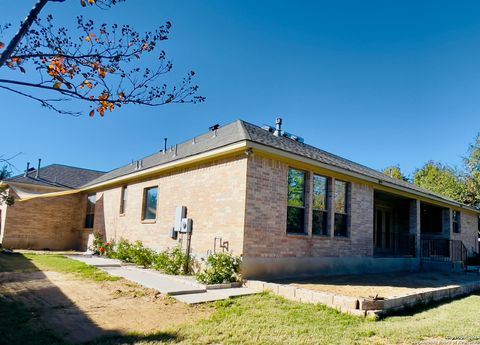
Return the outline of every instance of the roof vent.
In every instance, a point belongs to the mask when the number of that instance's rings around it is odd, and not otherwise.
[[[271,133],[274,133],[275,129],[276,128],[267,125],[263,125],[261,128]]]
[[[293,134],[283,131],[282,126],[282,122],[283,122],[281,118],[277,118],[276,121],[276,126],[274,127],[267,125],[263,125],[261,128],[269,132],[278,137],[285,137],[295,141],[303,143],[304,139],[303,138]]]
[[[282,127],[282,122],[283,122],[281,118],[277,118],[276,120],[276,124],[274,133],[272,133],[276,136],[281,136],[283,134]]]
[[[219,129],[220,127],[220,125],[219,124],[215,124],[209,127],[210,132],[211,131],[215,131]]]
[[[137,160],[135,163],[135,170],[138,170],[143,168],[143,160]]]
[[[41,161],[43,159],[39,158],[38,161],[38,167],[37,169],[35,178],[38,179],[39,179],[40,175]]]
[[[24,176],[27,177],[29,172],[30,172],[30,162],[27,162],[27,166],[25,171]]]

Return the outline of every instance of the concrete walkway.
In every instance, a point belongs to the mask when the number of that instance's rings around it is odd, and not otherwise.
[[[254,294],[259,291],[244,287],[225,288],[208,290],[208,286],[198,283],[190,277],[185,277],[166,275],[154,270],[141,268],[134,265],[122,263],[122,261],[95,256],[79,255],[66,255],[66,257],[83,262],[89,265],[94,266],[114,276],[117,276],[132,281],[148,288],[154,289],[160,292],[171,296],[182,302],[189,304],[195,304],[226,299],[233,297]]]

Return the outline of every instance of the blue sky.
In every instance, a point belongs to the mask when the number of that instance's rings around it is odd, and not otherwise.
[[[158,108],[126,107],[100,118],[62,116],[42,108],[32,101],[0,91],[3,128],[2,153],[7,156],[22,152],[13,162],[22,170],[26,163],[42,158],[45,164],[58,163],[103,170],[109,170],[161,149],[166,136],[172,145],[204,132],[213,123],[225,124],[240,118],[256,124],[273,124],[277,116],[283,117],[285,130],[303,136],[307,143],[377,169],[396,164],[409,173],[430,159],[458,166],[469,143],[480,129],[480,2],[476,1],[278,1],[262,0],[226,1],[222,0],[192,1],[129,0],[108,11],[80,8],[78,0],[68,0],[62,4],[49,3],[44,13],[51,13],[62,22],[74,24],[75,14],[82,13],[99,21],[127,23],[142,31],[154,28],[168,20],[173,23],[171,38],[163,47],[174,63],[172,78],[179,79],[191,69],[196,70],[200,94],[207,97],[206,103],[194,105],[172,105]],[[2,20],[18,24],[35,2],[28,0],[2,10]]]

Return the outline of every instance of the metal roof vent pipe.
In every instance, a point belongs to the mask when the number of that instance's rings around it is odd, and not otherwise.
[[[167,138],[164,138],[164,146],[163,153],[165,154],[167,150]]]
[[[28,174],[30,167],[30,162],[27,162],[27,165],[24,175],[26,178],[28,175]]]
[[[277,118],[276,120],[276,124],[274,133],[273,134],[278,137],[282,135],[282,118]]]
[[[38,160],[38,165],[36,173],[36,177],[37,179],[41,176],[40,175],[41,160],[42,160],[40,157]]]

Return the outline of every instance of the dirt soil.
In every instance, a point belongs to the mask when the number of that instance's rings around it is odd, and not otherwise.
[[[356,297],[379,297],[390,298],[419,293],[453,285],[458,285],[467,282],[480,280],[480,276],[476,274],[459,274],[435,272],[436,273],[410,272],[396,272],[394,273],[355,275],[347,275],[327,277],[321,277],[291,280],[275,281],[279,283],[293,285],[293,286],[317,291],[329,292],[335,294]]]
[[[147,333],[163,330],[180,324],[191,323],[210,316],[213,310],[210,306],[189,306],[165,296],[154,290],[145,288],[125,280],[102,282],[96,282],[80,280],[72,276],[50,271],[42,272],[37,271],[29,273],[8,272],[0,273],[0,297],[22,302],[33,310],[36,315],[38,322],[51,329],[65,340],[73,342],[80,342],[87,341],[105,334],[124,334],[132,332]]]

